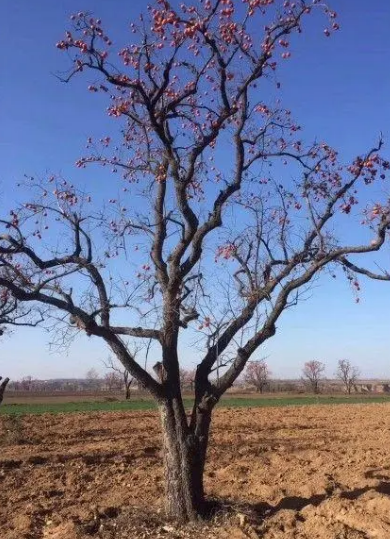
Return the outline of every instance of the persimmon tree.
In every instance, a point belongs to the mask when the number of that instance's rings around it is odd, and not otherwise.
[[[271,92],[279,90],[279,66],[290,59],[290,41],[298,37],[312,11],[323,15],[325,38],[338,28],[336,13],[320,2],[257,0],[206,0],[179,6],[160,0],[130,26],[130,43],[113,53],[114,41],[103,28],[100,20],[82,12],[72,17],[72,28],[57,45],[73,61],[65,81],[85,75],[90,92],[107,95],[108,113],[118,125],[116,133],[88,140],[88,153],[76,163],[82,168],[94,163],[105,166],[113,186],[110,200],[78,191],[69,179],[51,176],[46,182],[33,178],[25,179],[36,195],[1,221],[0,264],[6,272],[0,276],[0,286],[21,304],[44,305],[56,322],[104,341],[128,372],[156,398],[161,414],[167,513],[183,521],[197,518],[205,508],[203,478],[212,412],[221,397],[240,375],[253,353],[275,334],[281,314],[298,303],[302,293],[318,275],[341,270],[356,289],[360,276],[389,281],[390,274],[372,269],[372,254],[384,247],[390,228],[390,205],[385,196],[366,206],[365,201],[376,197],[390,164],[380,155],[382,141],[343,165],[336,150],[324,142],[304,143],[301,128]],[[180,385],[181,358],[185,347],[198,359],[193,407],[189,417],[185,412]],[[152,344],[158,361],[155,376],[130,352],[136,339]],[[342,225],[356,230],[354,244],[345,238]],[[359,202],[365,229],[358,227]],[[115,183],[116,172],[121,191]]]
[[[43,321],[43,311],[41,307],[34,311],[33,321],[31,320],[32,310],[24,305],[20,305],[7,288],[0,287],[0,338],[6,333],[9,326],[35,326]],[[5,391],[10,380],[9,377],[4,378],[0,375],[0,405],[3,401]],[[7,271],[3,271],[3,275],[6,279],[9,275]]]
[[[312,360],[305,363],[302,372],[303,376],[303,380],[309,385],[312,391],[316,394],[320,393],[320,384],[324,377],[325,367],[324,363],[317,360]]]
[[[336,373],[337,378],[343,383],[346,393],[350,394],[358,379],[360,374],[359,369],[355,366],[353,366],[349,360],[345,359],[338,360],[338,367]]]
[[[264,358],[257,361],[252,361],[248,362],[246,369],[244,378],[245,382],[255,387],[258,392],[262,393],[267,386],[269,382],[270,372],[267,364]]]
[[[0,289],[0,337],[3,336],[6,331],[6,328],[9,323],[16,322],[20,319],[20,313],[17,317],[16,313],[17,307],[17,303],[12,297],[6,289]],[[7,386],[10,380],[7,376],[4,380],[0,375],[0,405],[4,398],[4,394]]]
[[[4,335],[11,326],[28,326],[33,327],[39,324],[43,321],[46,310],[41,307],[38,310],[27,307],[23,304],[18,303],[7,288],[0,286],[0,337]],[[10,275],[7,271],[3,271],[0,275],[5,280],[9,279]],[[3,265],[0,261],[0,272]],[[33,320],[31,320],[31,315],[34,314]]]

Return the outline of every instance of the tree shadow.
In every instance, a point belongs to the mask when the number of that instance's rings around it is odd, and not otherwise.
[[[355,500],[363,494],[371,490],[373,490],[378,493],[386,495],[390,495],[390,482],[386,481],[381,481],[375,486],[368,486],[350,491],[342,492],[339,497],[351,500]]]
[[[280,511],[285,510],[301,511],[305,507],[311,505],[316,506],[320,505],[323,501],[329,497],[329,494],[323,493],[325,494],[317,494],[310,497],[290,496],[283,498],[279,503],[274,506],[266,502],[255,503],[250,505],[251,512],[255,514],[259,520],[271,517]]]
[[[222,510],[237,513],[243,513],[251,520],[256,523],[260,523],[283,510],[292,510],[298,512],[311,505],[316,507],[326,500],[331,498],[335,494],[341,499],[355,500],[370,490],[381,494],[390,495],[390,481],[380,481],[377,485],[371,486],[367,486],[350,490],[341,491],[337,489],[320,494],[315,494],[310,497],[288,496],[280,500],[276,505],[272,505],[267,502],[251,503],[243,503],[227,499],[210,501],[209,509],[212,509],[211,513]]]

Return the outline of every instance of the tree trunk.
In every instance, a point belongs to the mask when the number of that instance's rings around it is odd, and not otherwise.
[[[0,405],[2,402],[4,397],[4,393],[7,385],[10,379],[6,377],[0,385]],[[0,375],[0,380],[1,382],[2,378]]]
[[[207,417],[199,417],[194,433],[188,426],[186,417],[182,403],[175,399],[163,404],[160,408],[162,421],[166,499],[166,511],[168,516],[182,522],[186,522],[196,520],[204,514],[205,505],[204,500],[203,475],[206,455],[211,414],[207,414]]]

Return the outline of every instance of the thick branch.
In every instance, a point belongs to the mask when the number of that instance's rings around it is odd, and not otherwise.
[[[139,327],[135,327],[114,326],[110,326],[110,331],[117,335],[124,335],[141,338],[160,340],[161,336],[160,331],[158,330],[151,329]]]

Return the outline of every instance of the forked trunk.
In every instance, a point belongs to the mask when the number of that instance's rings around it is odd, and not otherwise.
[[[203,477],[207,446],[210,418],[202,422],[202,427],[197,430],[196,434],[189,429],[184,411],[180,402],[174,400],[160,407],[162,421],[164,462],[164,468],[166,495],[166,509],[167,515],[181,522],[186,522],[200,518],[204,512],[204,498]]]

